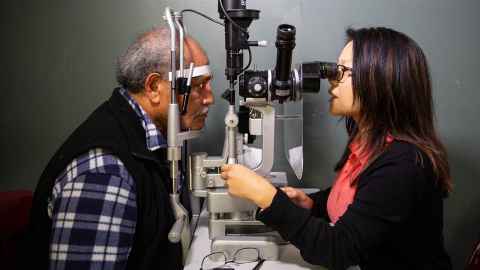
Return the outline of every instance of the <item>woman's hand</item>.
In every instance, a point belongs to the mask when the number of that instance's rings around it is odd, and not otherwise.
[[[302,190],[295,188],[290,187],[286,186],[288,187],[282,187],[281,190],[297,205],[303,208],[310,209],[313,207],[313,200],[308,196]]]
[[[244,166],[237,164],[227,164],[221,167],[221,175],[224,180],[225,178],[229,193],[235,196],[253,201],[258,206],[263,209],[269,207],[277,191],[275,187],[267,180]]]

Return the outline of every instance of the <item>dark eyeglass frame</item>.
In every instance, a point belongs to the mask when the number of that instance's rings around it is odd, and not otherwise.
[[[350,76],[352,75],[353,69],[344,65],[338,64],[337,64],[336,68],[337,72],[336,73],[336,78],[332,80],[337,83],[341,83],[344,77],[344,75],[346,71],[350,71],[351,72]]]
[[[258,266],[262,264],[265,260],[260,255],[260,251],[256,248],[251,248],[247,247],[245,248],[241,248],[235,251],[233,255],[233,259],[231,260],[227,260],[227,256],[224,251],[223,253],[222,251],[217,252],[213,252],[203,257],[201,265],[200,270],[209,270],[203,268],[204,263],[207,258],[212,255],[218,254],[222,254],[224,257],[224,264],[216,267],[212,269],[221,269],[226,265],[230,263],[234,263],[238,265],[238,264],[251,263],[257,262],[253,269],[258,269]],[[257,253],[257,258],[254,260],[246,262],[236,262],[235,259],[236,256],[239,252],[245,250],[255,250]]]

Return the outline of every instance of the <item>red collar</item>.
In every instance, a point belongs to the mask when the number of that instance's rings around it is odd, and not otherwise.
[[[366,164],[368,161],[369,156],[371,151],[367,151],[365,141],[354,138],[356,139],[351,140],[353,141],[348,146],[351,152],[349,158],[350,159],[355,160],[355,159],[359,161],[362,166]],[[394,139],[393,135],[387,134],[387,135],[385,139],[385,145],[387,145],[391,143]]]

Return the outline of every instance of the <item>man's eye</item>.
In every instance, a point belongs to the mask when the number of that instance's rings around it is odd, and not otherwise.
[[[197,84],[192,87],[198,89],[203,89],[204,85],[202,82],[201,84]]]

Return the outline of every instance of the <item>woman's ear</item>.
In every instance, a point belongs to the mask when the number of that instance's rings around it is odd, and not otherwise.
[[[160,103],[161,97],[163,93],[162,94],[163,87],[162,83],[163,81],[160,74],[158,73],[151,73],[146,77],[144,85],[145,89],[145,93],[147,97],[152,103],[156,104]]]

